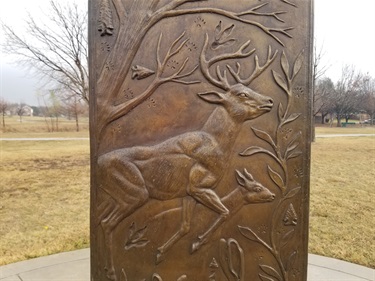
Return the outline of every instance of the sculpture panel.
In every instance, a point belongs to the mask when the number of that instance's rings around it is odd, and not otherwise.
[[[295,5],[292,1],[276,0],[262,3],[258,1],[156,0],[90,0],[90,49],[92,198],[91,203],[92,280],[180,280],[274,280],[281,281],[306,280],[307,258],[310,99],[311,1],[303,1]]]

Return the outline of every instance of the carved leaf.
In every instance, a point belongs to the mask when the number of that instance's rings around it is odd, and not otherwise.
[[[280,275],[275,269],[270,266],[266,265],[259,265],[263,272],[274,278],[276,278],[276,280],[280,281],[282,279]]]
[[[297,119],[301,114],[302,113],[294,113],[290,115],[287,120],[284,121],[283,124],[284,125],[293,121]]]
[[[304,50],[302,50],[300,54],[298,56],[295,62],[293,70],[293,74],[292,78],[293,80],[296,75],[297,75],[301,68],[303,63],[303,56]]]
[[[286,189],[285,188],[285,185],[283,180],[279,173],[275,172],[269,165],[268,168],[269,175],[275,184],[282,190]]]
[[[291,158],[289,158],[292,153],[293,155],[292,151],[296,149],[299,145],[300,143],[295,141],[297,140],[295,139],[291,142],[290,142],[285,152],[285,158],[289,159]]]
[[[263,148],[257,146],[253,146],[251,147],[250,147],[246,149],[242,152],[239,154],[242,156],[249,156],[253,155],[257,153],[268,153],[266,154],[270,153],[269,151]]]
[[[292,143],[288,146],[287,151],[287,152],[291,152],[292,151],[298,147],[300,143],[298,142],[294,142],[296,143]]]
[[[251,127],[253,131],[256,136],[270,144],[273,148],[274,147],[276,146],[272,138],[269,134],[264,131],[256,129],[252,127]]]
[[[291,269],[293,267],[296,260],[297,255],[297,251],[293,251],[291,255],[289,257],[285,268],[286,270],[287,271]]]
[[[259,238],[255,233],[254,231],[247,227],[239,226],[238,226],[240,233],[248,239],[252,241],[259,242]]]
[[[299,187],[297,187],[291,190],[286,194],[285,199],[288,199],[294,197],[301,189],[300,185]]]
[[[280,74],[273,70],[273,72],[272,70],[273,76],[277,84],[287,93],[288,93],[288,86],[286,82],[282,76]]]
[[[281,241],[282,243],[282,247],[286,245],[289,241],[289,240],[293,238],[295,231],[294,227],[293,229],[288,232],[283,236]]]
[[[288,60],[286,57],[285,53],[283,50],[281,57],[281,65],[284,73],[287,78],[289,79],[289,68],[290,68]]]
[[[260,273],[259,276],[260,277],[262,281],[274,281],[276,280],[270,277],[268,277]]]
[[[278,115],[279,121],[282,121],[283,117],[284,109],[282,103],[279,103],[278,111]]]
[[[296,151],[294,152],[289,155],[288,155],[287,159],[289,160],[290,159],[295,158],[303,154],[302,153],[301,151]]]

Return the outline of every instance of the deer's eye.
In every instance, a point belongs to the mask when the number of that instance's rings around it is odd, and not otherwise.
[[[245,93],[241,93],[237,95],[240,97],[243,98],[248,98],[248,95]]]

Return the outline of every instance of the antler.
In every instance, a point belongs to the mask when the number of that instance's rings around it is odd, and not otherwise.
[[[224,60],[236,58],[236,59],[240,58],[244,58],[249,56],[255,52],[255,49],[246,52],[245,50],[250,44],[250,39],[242,45],[240,47],[236,52],[230,53],[224,53],[210,59],[206,59],[206,53],[208,48],[208,44],[209,38],[206,32],[205,42],[200,56],[200,62],[201,70],[204,76],[209,82],[218,87],[225,90],[229,90],[230,85],[227,78],[227,73],[225,69],[222,75],[218,65],[216,69],[217,79],[213,77],[210,73],[209,69],[212,65],[216,63]]]
[[[276,50],[273,55],[272,53],[271,46],[269,46],[268,51],[267,59],[266,63],[262,66],[259,65],[259,59],[257,55],[255,55],[255,68],[252,74],[246,79],[242,79],[240,76],[241,66],[239,62],[236,63],[237,69],[237,71],[234,71],[232,67],[230,65],[226,65],[232,75],[238,83],[240,83],[244,85],[248,85],[255,79],[263,72],[264,72],[267,67],[273,62],[276,57],[278,50]]]

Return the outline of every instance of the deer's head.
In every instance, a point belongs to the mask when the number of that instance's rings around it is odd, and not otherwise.
[[[247,57],[254,53],[255,49],[249,51],[245,51],[251,42],[249,40],[241,46],[238,51],[219,55],[210,59],[205,58],[208,47],[208,36],[206,33],[206,38],[200,57],[200,62],[201,70],[205,78],[213,85],[223,90],[223,92],[216,91],[215,90],[197,94],[205,101],[223,105],[232,117],[241,121],[244,121],[256,118],[272,109],[273,105],[273,100],[269,97],[258,93],[247,86],[256,78],[272,63],[276,56],[277,51],[272,55],[271,49],[268,50],[268,57],[266,63],[262,66],[259,65],[259,61],[257,56],[255,56],[255,67],[253,73],[247,78],[243,80],[240,76],[240,65],[237,61],[237,70],[235,71],[231,66],[227,65],[228,70],[236,81],[236,84],[232,85],[229,82],[227,75],[227,69],[222,73],[219,66],[216,67],[216,78],[211,75],[209,68],[214,64],[223,60],[241,58]]]
[[[253,176],[245,169],[244,168],[244,173],[242,173],[237,170],[236,169],[237,176],[237,180],[238,184],[242,187],[242,192],[244,199],[247,203],[257,203],[270,202],[274,200],[275,198],[275,194],[274,194],[268,189],[258,182],[254,180]]]

